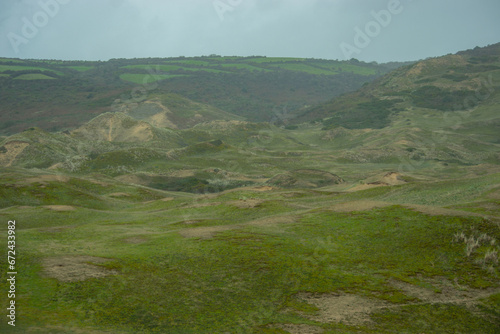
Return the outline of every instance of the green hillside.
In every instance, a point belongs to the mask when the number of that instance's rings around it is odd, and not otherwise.
[[[500,48],[494,45],[401,66],[293,58],[221,57],[115,60],[100,62],[33,61],[0,59],[0,84],[7,94],[0,95],[2,134],[0,138],[0,214],[4,236],[16,236],[16,328],[0,321],[0,333],[249,333],[253,334],[340,333],[497,333],[500,326],[500,120],[499,116]],[[11,288],[8,271],[0,270],[0,290],[7,292]],[[8,269],[8,256],[1,257],[0,266]],[[15,219],[15,234],[7,225]]]
[[[294,122],[324,120],[327,129],[339,126],[351,129],[376,128],[382,128],[389,125],[397,117],[407,111],[412,111],[411,114],[423,114],[427,109],[458,113],[482,106],[496,103],[497,96],[496,83],[500,77],[500,43],[481,49],[479,48],[465,52],[424,60],[395,70],[371,83],[367,83],[358,91],[310,108],[297,118]]]
[[[49,131],[71,130],[79,126],[102,113],[112,111],[117,99],[127,106],[143,100],[175,93],[199,103],[208,104],[228,113],[254,121],[275,121],[276,110],[284,111],[290,116],[304,106],[321,102],[343,93],[357,89],[364,83],[370,81],[392,69],[394,64],[382,65],[357,62],[293,58],[235,57],[205,56],[207,57],[183,58],[113,59],[108,62],[0,59],[0,88],[3,93],[0,97],[0,133],[11,134],[36,126]]]

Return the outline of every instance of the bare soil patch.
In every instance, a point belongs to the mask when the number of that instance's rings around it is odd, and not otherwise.
[[[340,293],[341,294],[323,294],[301,293],[298,297],[311,304],[317,307],[319,311],[317,315],[306,315],[309,319],[325,323],[337,323],[342,322],[348,324],[359,324],[370,320],[370,313],[376,309],[385,307],[389,305],[388,303],[378,300],[365,298],[357,295]]]
[[[396,185],[405,184],[406,182],[402,179],[402,175],[399,173],[394,172],[390,172],[386,174],[381,177],[380,182],[385,183],[389,185]]]
[[[390,285],[401,291],[406,295],[417,298],[423,302],[421,303],[453,303],[471,305],[476,304],[479,299],[486,298],[500,290],[494,288],[484,289],[474,289],[457,285],[444,278],[435,277],[437,278],[423,280],[431,287],[426,287],[405,282],[397,280],[391,280]]]
[[[110,260],[108,259],[89,256],[61,256],[59,257],[55,257],[47,258],[43,260],[44,273],[49,277],[56,279],[63,282],[71,282],[82,281],[87,279],[104,277],[110,275],[117,274],[117,271],[104,268],[94,264],[101,264]]]
[[[251,190],[261,192],[265,192],[275,190],[273,189],[277,189],[276,188],[269,186],[261,186],[259,187],[254,187],[249,189]]]
[[[306,318],[323,323],[343,323],[351,325],[358,325],[370,321],[370,314],[379,310],[386,309],[394,309],[412,305],[421,305],[438,303],[445,304],[459,304],[471,307],[479,303],[481,299],[487,298],[494,294],[499,293],[500,288],[476,289],[460,286],[451,282],[445,278],[436,277],[431,279],[422,279],[427,286],[412,284],[394,279],[389,282],[390,285],[399,290],[404,294],[411,297],[418,298],[417,302],[402,304],[394,304],[380,300],[368,298],[352,294],[340,293],[323,294],[305,293],[299,293],[297,297],[312,305],[316,306],[320,310],[314,315],[301,314]],[[281,328],[288,330],[288,328],[282,327]],[[299,331],[299,326],[295,328]],[[309,333],[318,333],[312,331]]]
[[[193,170],[177,170],[169,173],[169,176],[174,177],[184,178],[187,177],[191,177],[195,176],[195,171]]]
[[[43,207],[51,210],[63,212],[64,211],[74,211],[75,209],[75,207],[67,205],[48,205]]]
[[[41,175],[39,176],[25,179],[22,183],[29,184],[35,183],[56,182],[65,182],[65,183],[70,181],[70,179],[68,176],[60,175]]]
[[[11,166],[19,154],[21,154],[24,150],[24,149],[30,145],[29,143],[18,141],[11,141],[3,146],[3,147],[5,151],[4,153],[0,153],[0,165],[7,167]]]

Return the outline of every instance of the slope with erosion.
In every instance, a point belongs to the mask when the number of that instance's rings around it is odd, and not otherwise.
[[[216,108],[206,104],[198,103],[173,93],[165,93],[167,94],[150,95],[146,100],[135,103],[125,103],[118,98],[113,105],[113,110],[117,112],[122,112],[136,119],[145,121],[157,127],[166,127],[174,129],[183,129],[190,128],[198,124],[218,120],[244,120],[243,118]]]
[[[414,160],[445,165],[455,162],[461,164],[499,163],[499,152],[500,114],[498,113],[500,72],[500,46],[497,44],[486,48],[425,60],[409,66],[397,69],[389,74],[365,86],[357,92],[340,97],[326,104],[311,108],[308,112],[292,121],[296,123],[307,120],[320,121],[325,132],[323,139],[329,141],[333,148],[343,150],[348,161],[407,161]]]
[[[355,90],[363,84],[398,66],[398,64],[379,65],[360,62],[289,58],[243,57],[204,57],[182,58],[115,59],[105,62],[79,61],[0,59],[0,89],[3,93],[0,97],[0,133],[9,135],[36,126],[49,131],[71,130],[82,125],[102,113],[136,108],[138,103],[159,98],[162,104],[173,111],[172,117],[184,117],[176,112],[177,106],[162,102],[163,98],[173,98],[174,105],[178,99],[170,94],[176,93],[198,102],[215,106],[221,110],[208,107],[202,115],[204,120],[214,120],[213,113],[220,114],[220,110],[256,121],[274,121],[278,112],[289,115],[303,107],[323,101],[344,92]],[[174,124],[193,126],[189,119],[177,119]],[[150,105],[137,111],[136,116],[156,107]],[[172,126],[169,121],[159,118],[156,124]],[[185,101],[181,101],[180,109],[186,107]]]
[[[424,114],[427,109],[440,111],[444,114],[458,114],[482,105],[495,104],[494,100],[498,93],[497,85],[500,79],[500,43],[488,47],[421,61],[414,64],[399,68],[365,86],[356,92],[334,99],[328,103],[312,107],[295,121],[324,120],[325,127],[330,128],[341,126],[352,129],[373,128],[381,128],[390,125],[394,117],[402,112],[411,110],[413,114]]]

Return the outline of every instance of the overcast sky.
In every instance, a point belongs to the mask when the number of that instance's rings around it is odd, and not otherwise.
[[[500,0],[495,0],[0,0],[0,57],[77,60],[106,60],[114,58],[196,56],[213,54],[247,56],[253,55],[340,59],[356,58],[365,61],[385,62],[421,59],[500,42]]]

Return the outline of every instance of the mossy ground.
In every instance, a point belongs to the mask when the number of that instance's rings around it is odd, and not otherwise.
[[[262,192],[244,188],[218,194],[196,195],[169,193],[113,183],[97,184],[78,179],[49,183],[38,201],[37,183],[27,187],[25,194],[0,211],[0,220],[16,219],[18,277],[17,298],[18,332],[62,333],[86,332],[143,333],[287,333],[285,325],[311,326],[327,333],[457,333],[494,333],[500,327],[498,288],[499,264],[483,262],[485,253],[499,246],[482,243],[468,257],[465,243],[456,239],[456,234],[483,235],[499,240],[498,212],[488,212],[488,217],[467,215],[473,200],[481,201],[491,193],[491,184],[497,182],[498,174],[473,179],[432,183],[412,183],[351,193],[311,190],[273,190]],[[388,305],[368,313],[370,321],[356,323],[313,320],[322,311],[312,304],[297,297],[301,293],[354,295]],[[110,260],[98,266],[117,271],[117,275],[72,282],[62,282],[48,276],[44,271],[43,258],[81,255],[102,257]],[[443,287],[434,283],[437,279],[449,282],[457,289],[484,292],[487,296],[479,300],[429,302],[396,287],[393,282],[401,282],[439,294]],[[389,206],[363,211],[336,212],[335,204],[362,201],[386,201]],[[453,201],[457,215],[430,215],[404,205],[413,204],[449,205]],[[70,203],[74,197],[72,211],[55,211],[39,205]],[[210,231],[203,237],[186,237],[185,231]],[[459,190],[473,192],[461,211],[460,203],[468,199],[457,195]],[[106,195],[117,191],[128,192],[131,196],[115,197]],[[6,272],[2,272],[0,288],[5,291]],[[94,196],[75,196],[75,191]],[[3,183],[13,182],[7,176]]]

